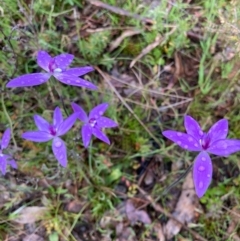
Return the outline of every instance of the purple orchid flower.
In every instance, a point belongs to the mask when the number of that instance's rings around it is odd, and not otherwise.
[[[77,117],[75,113],[70,116],[64,120],[61,111],[59,107],[56,107],[54,111],[53,120],[53,124],[49,124],[45,119],[38,115],[34,115],[34,120],[36,125],[38,129],[37,131],[29,131],[22,134],[22,138],[33,141],[34,142],[46,142],[52,139],[52,148],[54,155],[60,164],[61,166],[66,167],[67,165],[67,151],[65,143],[59,136],[61,136],[67,133],[71,128],[75,122]]]
[[[185,133],[169,130],[163,132],[162,134],[166,137],[174,142],[184,149],[191,151],[201,151],[195,159],[193,166],[193,177],[196,193],[199,198],[203,196],[207,190],[211,182],[213,169],[211,160],[208,154],[209,153],[219,156],[227,157],[231,154],[240,150],[240,140],[226,139],[228,131],[228,122],[226,119],[222,119],[215,123],[210,129],[207,133],[204,133],[198,123],[190,116],[185,116],[184,121],[185,128],[187,133]]]
[[[48,73],[35,73],[27,74],[13,79],[5,86],[10,87],[20,87],[33,86],[40,85],[48,81],[51,76],[54,76],[56,79],[65,84],[70,85],[89,88],[90,89],[96,90],[97,88],[95,85],[83,79],[78,77],[83,75],[89,72],[93,71],[93,68],[88,66],[84,67],[71,68],[69,69],[67,68],[73,60],[74,55],[68,54],[61,54],[56,56],[52,58],[47,52],[41,50],[38,52],[37,59],[37,64]]]
[[[3,150],[7,148],[9,144],[11,137],[11,131],[8,127],[3,134],[2,139],[1,141],[0,139],[0,168],[3,175],[5,175],[6,171],[7,165],[8,164],[14,168],[16,169],[17,168],[17,164],[15,160],[9,155],[5,154],[3,154]]]
[[[105,117],[102,116],[108,107],[108,103],[104,103],[97,106],[93,108],[90,112],[89,117],[87,115],[85,111],[78,105],[74,103],[71,104],[71,105],[75,113],[77,113],[77,118],[81,120],[84,124],[81,131],[82,135],[83,143],[85,148],[88,147],[88,146],[90,142],[92,134],[93,135],[104,142],[108,144],[110,144],[110,142],[107,136],[103,133],[101,129],[104,128],[109,128],[118,126],[118,124],[109,118]]]

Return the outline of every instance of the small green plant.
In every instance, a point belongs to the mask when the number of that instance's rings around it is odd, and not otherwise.
[[[214,38],[209,38],[205,41],[201,41],[200,45],[202,49],[202,55],[199,66],[199,74],[198,81],[199,87],[202,93],[202,94],[206,95],[212,89],[213,85],[214,84],[212,78],[211,80],[211,76],[215,67],[215,63],[208,60],[211,59],[211,47],[215,45],[217,38],[217,36],[212,37]],[[208,73],[206,76],[206,72],[208,69]]]

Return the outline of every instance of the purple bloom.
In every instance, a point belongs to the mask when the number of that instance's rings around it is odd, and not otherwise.
[[[17,164],[13,158],[9,155],[5,154],[3,154],[3,150],[7,148],[9,144],[11,137],[11,132],[9,128],[7,129],[6,129],[2,137],[2,140],[0,140],[0,168],[3,175],[5,175],[6,171],[7,165],[8,164],[14,168],[17,168]]]
[[[228,122],[226,119],[222,119],[215,123],[210,129],[207,133],[204,133],[198,123],[190,116],[185,116],[184,122],[185,128],[187,133],[185,133],[169,130],[163,132],[163,135],[177,144],[181,147],[187,150],[194,151],[201,151],[195,159],[193,166],[193,178],[196,192],[199,198],[202,197],[207,190],[211,182],[212,176],[212,163],[208,152],[216,155],[226,157],[235,152],[240,151],[240,140],[226,139],[228,131]]]
[[[101,130],[103,128],[109,128],[118,126],[118,124],[109,118],[105,117],[102,116],[108,107],[108,103],[104,103],[97,106],[93,108],[90,112],[89,117],[87,115],[85,111],[78,105],[74,103],[71,104],[71,105],[75,113],[77,113],[77,118],[79,118],[84,124],[82,127],[82,131],[81,129],[82,135],[83,143],[85,147],[89,147],[88,146],[90,142],[92,134],[93,135],[104,142],[108,144],[110,144],[110,142],[108,138]]]
[[[38,115],[34,115],[34,120],[36,125],[38,129],[37,131],[29,131],[22,134],[22,138],[33,141],[34,142],[46,142],[52,139],[52,148],[54,155],[58,161],[63,167],[67,167],[67,152],[65,142],[58,136],[61,136],[67,133],[71,128],[75,122],[78,115],[74,114],[73,114],[64,120],[61,111],[59,107],[56,107],[54,111],[53,120],[53,124],[49,124],[45,119]]]
[[[69,69],[67,68],[73,60],[74,56],[70,54],[61,54],[56,56],[52,58],[47,52],[43,51],[39,51],[37,57],[37,64],[48,73],[33,73],[24,75],[11,80],[6,86],[9,87],[20,87],[33,86],[40,85],[48,81],[51,76],[54,76],[56,79],[65,84],[70,85],[89,88],[90,89],[98,89],[95,85],[83,79],[78,77],[83,75],[89,72],[93,71],[93,68],[88,66],[84,67],[72,68]]]

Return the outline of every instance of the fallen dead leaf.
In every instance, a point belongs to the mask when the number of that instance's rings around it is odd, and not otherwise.
[[[153,228],[157,236],[158,240],[159,241],[165,241],[165,237],[163,232],[163,228],[161,224],[159,223],[155,223]]]
[[[187,175],[182,187],[182,192],[180,196],[175,209],[172,215],[183,224],[187,224],[193,221],[196,215],[196,211],[195,211],[199,206],[199,201],[195,193],[193,180],[192,177],[192,172],[188,172],[190,173]],[[164,232],[167,239],[167,240],[170,239],[179,233],[182,227],[182,225],[171,218],[167,223],[164,228]]]
[[[42,216],[45,215],[48,210],[48,208],[44,207],[33,206],[31,207],[26,207],[21,210],[19,211],[21,212],[17,212],[18,216],[14,221],[15,222],[21,224],[26,224],[33,223],[37,221],[41,220]]]
[[[23,238],[23,241],[44,241],[44,239],[40,236],[36,234],[29,234],[31,235],[27,235],[27,236]]]
[[[7,190],[5,186],[1,185],[0,186],[0,194],[1,192],[0,199],[0,208],[1,208],[9,201],[10,197],[10,192],[8,191]]]
[[[230,217],[231,219],[227,232],[232,239],[236,241],[240,241],[240,237],[238,233],[237,232],[238,226],[239,228],[240,220],[240,209],[237,207],[236,207],[231,210],[230,211]]]
[[[119,223],[116,227],[116,233],[117,237],[116,241],[137,241],[136,238],[136,236],[132,228],[125,226],[121,223]]]
[[[151,222],[151,220],[148,214],[143,210],[139,210],[134,207],[133,203],[130,199],[128,200],[127,201],[125,207],[126,214],[128,218],[132,225],[139,221],[145,224],[150,224]]]
[[[70,202],[66,205],[65,210],[69,212],[75,213],[79,213],[83,208],[84,207],[84,203],[81,203],[81,202],[77,200],[74,200]]]

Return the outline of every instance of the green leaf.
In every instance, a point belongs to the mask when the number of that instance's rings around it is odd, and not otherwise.
[[[49,237],[49,241],[58,241],[59,239],[58,233],[56,232],[54,232],[50,234]]]

